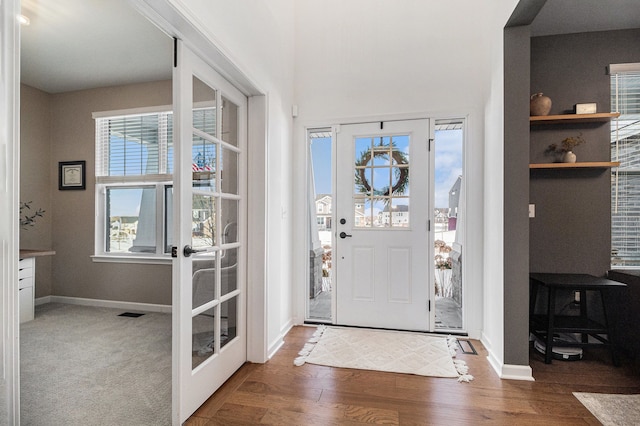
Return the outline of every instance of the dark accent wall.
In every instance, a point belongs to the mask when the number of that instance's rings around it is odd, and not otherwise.
[[[511,365],[529,365],[528,319],[529,281],[528,277],[529,247],[528,237],[529,231],[528,206],[529,178],[528,166],[529,160],[529,119],[528,89],[530,66],[530,31],[529,26],[505,28],[504,36],[504,220],[504,363]]]
[[[536,204],[536,217],[530,220],[530,236],[529,240],[530,266],[531,272],[568,272],[587,273],[603,276],[610,267],[611,236],[610,198],[611,182],[609,169],[570,170],[533,170],[530,174],[530,203]],[[542,92],[551,98],[553,103],[551,114],[560,114],[571,111],[575,103],[597,102],[597,112],[610,112],[610,78],[607,74],[607,66],[612,63],[640,62],[640,30],[626,30],[539,37],[531,38],[531,68],[530,93]],[[586,142],[574,150],[578,161],[610,161],[610,123],[591,124],[574,123],[572,124],[535,126],[531,128],[529,154],[532,163],[554,162],[554,157],[544,152],[550,143],[559,143],[564,137],[582,134]]]

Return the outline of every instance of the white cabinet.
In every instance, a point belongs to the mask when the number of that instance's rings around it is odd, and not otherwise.
[[[19,311],[20,323],[26,322],[34,319],[34,294],[35,272],[35,258],[31,257],[19,260]]]

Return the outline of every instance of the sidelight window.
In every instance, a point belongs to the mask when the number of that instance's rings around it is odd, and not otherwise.
[[[640,63],[632,64],[611,65],[611,111],[620,112],[620,116],[612,121],[611,138],[611,155],[612,161],[620,161],[620,167],[612,169],[612,243],[611,264],[615,267],[637,267],[640,263]]]

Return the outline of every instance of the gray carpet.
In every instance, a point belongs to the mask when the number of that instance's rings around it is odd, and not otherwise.
[[[138,318],[118,317],[123,310],[51,303],[36,307],[36,319],[21,325],[21,425],[171,425],[171,314],[148,313]]]

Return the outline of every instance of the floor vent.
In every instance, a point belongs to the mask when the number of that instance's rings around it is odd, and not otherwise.
[[[125,312],[118,315],[119,316],[126,317],[137,318],[142,316],[146,314],[141,313]]]
[[[468,354],[477,355],[477,351],[469,340],[460,340],[458,339],[457,341],[460,348],[463,354]]]

